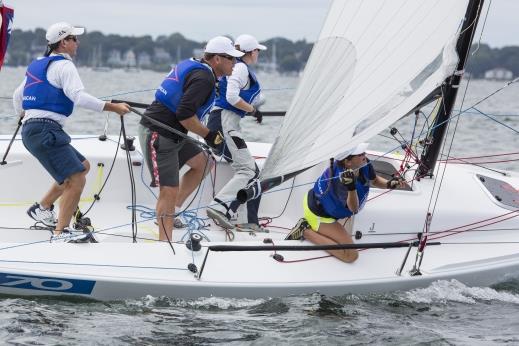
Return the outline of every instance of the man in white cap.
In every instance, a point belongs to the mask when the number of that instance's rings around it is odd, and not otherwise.
[[[216,94],[215,84],[219,77],[230,75],[237,57],[241,57],[243,53],[235,49],[231,40],[227,37],[219,36],[208,41],[204,53],[204,57],[200,60],[192,58],[179,62],[170,72],[156,91],[154,101],[146,110],[139,127],[140,142],[152,179],[152,186],[160,186],[159,195],[156,206],[156,214],[159,227],[159,239],[170,241],[175,223],[174,215],[180,213],[183,203],[214,165],[212,159],[199,146],[179,135],[159,126],[156,122],[169,126],[185,134],[190,131],[203,137],[210,146],[215,147],[223,141],[223,135],[217,131],[211,131],[200,122],[213,106]],[[190,167],[179,183],[179,170],[185,163]],[[176,228],[183,226],[177,222]]]
[[[220,226],[226,228],[233,228],[234,226],[231,222],[232,217],[238,210],[240,204],[236,199],[237,192],[259,176],[259,170],[254,159],[248,149],[241,130],[240,121],[246,115],[253,115],[260,125],[262,121],[262,113],[257,109],[263,102],[260,84],[251,66],[257,63],[260,50],[267,50],[266,46],[260,44],[255,37],[244,33],[235,40],[235,47],[245,53],[235,65],[231,76],[222,78],[219,84],[220,94],[217,98],[209,120],[208,127],[212,129],[221,129],[225,137],[224,156],[230,162],[234,172],[234,176],[215,196],[213,205],[207,208],[207,215],[213,219]],[[246,203],[247,217],[239,227],[261,231],[258,218],[258,212],[261,196]]]
[[[23,117],[22,139],[24,145],[39,161],[55,181],[43,198],[28,209],[27,214],[35,220],[55,229],[50,242],[65,242],[85,240],[90,234],[74,235],[69,228],[70,221],[77,208],[90,166],[88,161],[70,144],[71,138],[62,130],[67,118],[72,114],[73,108],[77,106],[98,112],[107,111],[115,112],[122,116],[129,112],[129,106],[125,104],[114,104],[97,99],[84,91],[84,87],[72,59],[76,54],[79,44],[77,36],[84,33],[84,28],[76,27],[61,21],[49,27],[46,33],[47,49],[44,56],[33,61],[28,67],[26,77],[13,94],[13,102],[16,113]],[[60,197],[58,221],[53,208],[53,204]]]
[[[387,180],[377,175],[371,163],[366,157],[365,151],[369,143],[361,143],[356,146],[341,153],[331,160],[329,168],[325,170],[305,197],[303,202],[304,218],[299,220],[297,224],[287,236],[286,240],[306,239],[318,245],[349,244],[354,243],[351,235],[353,224],[353,218],[364,206],[367,200],[371,184],[378,188],[394,189],[405,186],[405,182],[398,177]],[[347,263],[354,262],[358,257],[358,252],[354,249],[348,250],[327,250],[330,254]],[[337,220],[348,218],[348,230]]]

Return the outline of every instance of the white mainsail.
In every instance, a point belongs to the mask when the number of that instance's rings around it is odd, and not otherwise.
[[[468,0],[335,0],[332,4],[319,38],[315,45],[292,103],[288,110],[282,127],[261,173],[261,179],[271,178],[298,171],[333,157],[340,152],[372,137],[397,120],[408,113],[441,84],[450,75],[454,73],[458,61],[455,46],[467,8]]]

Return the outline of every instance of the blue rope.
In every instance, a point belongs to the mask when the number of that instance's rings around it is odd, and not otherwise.
[[[476,108],[472,108],[477,111],[477,113],[482,115],[490,119],[507,128],[515,132],[515,133],[519,133],[519,131],[504,123],[494,118],[492,115],[488,114],[487,114]]]

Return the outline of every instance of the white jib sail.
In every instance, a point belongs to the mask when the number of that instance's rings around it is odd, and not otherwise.
[[[332,4],[320,36],[313,49],[291,105],[288,110],[282,127],[261,173],[261,180],[294,172],[319,163],[372,137],[409,112],[454,72],[458,61],[455,45],[467,8],[468,0],[336,0]]]

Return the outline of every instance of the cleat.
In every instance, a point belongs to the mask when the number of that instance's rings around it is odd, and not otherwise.
[[[46,226],[55,227],[57,221],[55,212],[53,211],[54,207],[53,204],[50,209],[46,209],[42,208],[40,204],[36,201],[27,211],[27,215],[37,222],[41,222]]]
[[[310,227],[306,219],[302,218],[301,218],[292,229],[285,238],[285,240],[302,240],[303,238],[304,231]]]
[[[212,219],[218,226],[227,229],[232,229],[236,226],[232,224],[230,218],[228,217],[223,213],[219,211],[212,208],[208,207],[206,211],[208,217]]]

